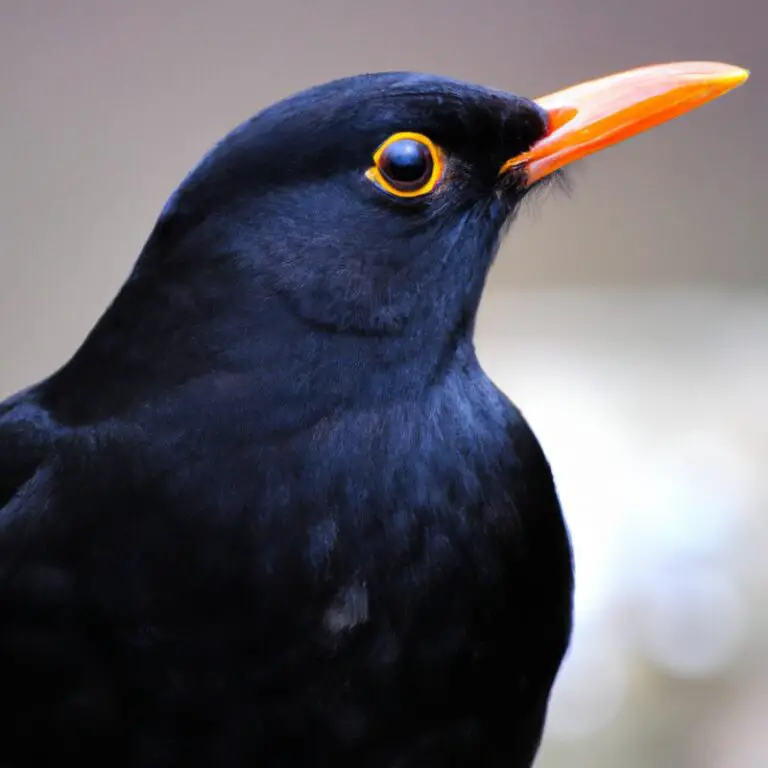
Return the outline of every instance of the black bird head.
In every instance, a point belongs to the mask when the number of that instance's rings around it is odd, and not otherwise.
[[[426,321],[447,331],[475,312],[484,276],[498,242],[500,230],[526,191],[524,173],[498,174],[505,160],[530,148],[547,130],[547,114],[531,101],[440,78],[404,73],[389,73],[348,78],[305,91],[262,112],[229,135],[190,176],[169,203],[155,236],[165,257],[172,249],[182,254],[205,230],[207,259],[222,247],[240,258],[262,288],[277,296],[310,327],[335,333],[384,336],[407,334]]]
[[[422,381],[471,335],[483,285],[503,231],[526,194],[570,162],[713,99],[746,80],[746,71],[722,64],[692,63],[648,67],[587,83],[535,101],[447,79],[420,74],[392,73],[351,77],[307,90],[263,111],[236,129],[210,152],[168,201],[129,281],[69,368],[78,368],[78,356],[103,388],[107,376],[119,381],[126,396],[147,397],[139,383],[160,387],[216,370],[268,370],[271,365],[309,386],[360,393],[369,389],[372,372],[420,366],[419,376],[399,377],[400,383]]]

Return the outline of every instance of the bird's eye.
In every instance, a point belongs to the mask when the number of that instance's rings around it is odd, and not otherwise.
[[[426,137],[416,133],[405,132],[395,134],[388,139],[378,148],[373,157],[374,164],[365,175],[378,186],[393,195],[400,197],[417,197],[425,195],[432,191],[441,180],[444,168],[444,156],[438,147]]]

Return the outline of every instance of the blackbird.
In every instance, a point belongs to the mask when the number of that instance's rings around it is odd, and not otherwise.
[[[572,634],[572,551],[548,461],[522,414],[484,373],[472,344],[476,313],[499,239],[525,196],[576,159],[702,104],[746,80],[746,71],[720,63],[655,65],[593,81],[535,101],[431,75],[395,72],[349,77],[296,94],[245,122],[208,153],[168,201],[124,286],[74,355],[58,371],[0,404],[0,765],[4,768],[44,768],[66,764],[120,768],[196,768],[530,766],[539,747],[551,689]]]

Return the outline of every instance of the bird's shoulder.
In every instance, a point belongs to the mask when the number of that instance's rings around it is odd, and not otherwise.
[[[52,530],[70,531],[73,539],[81,538],[85,525],[120,538],[129,528],[136,536],[184,534],[176,548],[212,547],[229,533],[269,572],[283,559],[283,567],[295,570],[295,558],[323,561],[323,541],[350,537],[375,542],[375,530],[387,532],[382,545],[390,556],[399,544],[406,551],[429,525],[437,526],[452,540],[494,531],[499,547],[521,541],[518,528],[533,530],[559,518],[559,505],[550,468],[536,436],[519,410],[478,367],[453,370],[420,396],[356,407],[330,408],[289,414],[289,427],[267,427],[259,397],[240,381],[223,383],[221,378],[174,394],[170,409],[159,404],[122,417],[74,427],[62,425],[31,388],[0,405],[0,503],[34,518],[42,497]],[[27,492],[45,480],[46,492],[34,498]]]
[[[0,510],[12,499],[34,475],[50,454],[56,431],[48,413],[36,403],[33,390],[32,388],[19,392],[0,403]]]

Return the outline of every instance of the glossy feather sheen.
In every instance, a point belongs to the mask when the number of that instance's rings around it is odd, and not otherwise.
[[[545,130],[541,114],[531,102],[438,78],[398,73],[347,79],[297,95],[242,125],[209,154],[169,201],[125,286],[76,354],[59,372],[0,405],[0,692],[9,714],[0,721],[0,765],[6,768],[61,765],[146,767],[335,766],[530,766],[539,742],[551,685],[570,638],[572,581],[570,548],[547,461],[524,418],[484,375],[471,345],[475,313],[502,228],[523,197],[512,179],[500,190],[492,165],[530,145]],[[415,206],[395,203],[364,178],[373,150],[398,129],[424,132],[445,149],[452,181]]]

